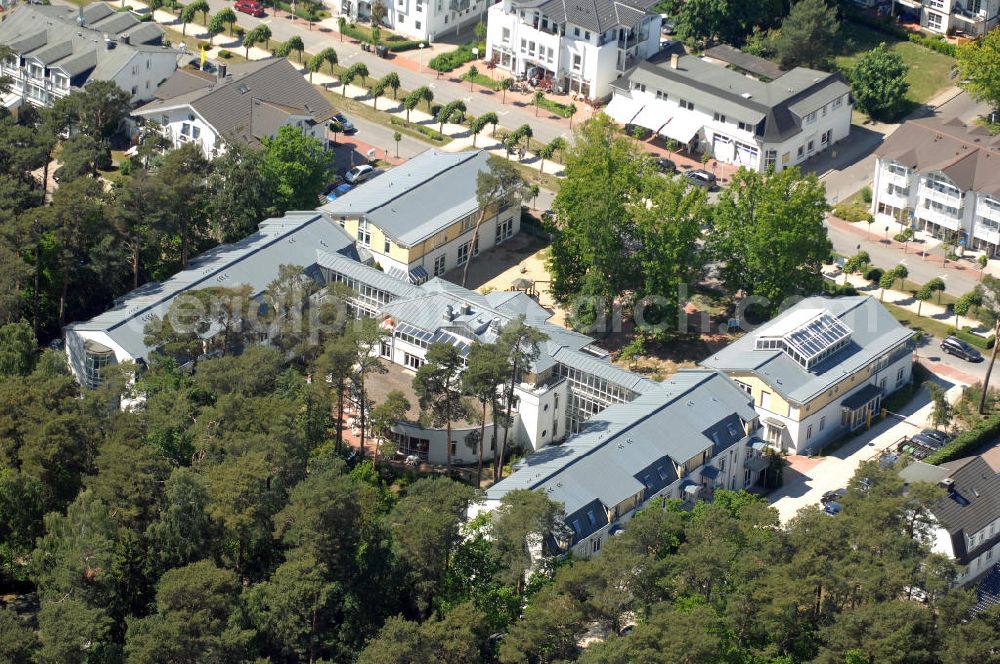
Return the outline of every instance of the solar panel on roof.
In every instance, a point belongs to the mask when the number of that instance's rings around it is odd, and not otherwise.
[[[851,330],[837,318],[825,312],[803,326],[785,335],[786,343],[808,360],[817,356],[850,336]]]

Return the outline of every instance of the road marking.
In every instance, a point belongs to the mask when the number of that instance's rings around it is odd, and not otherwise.
[[[509,114],[510,111],[508,110],[504,110],[506,111],[501,111],[499,114],[500,116],[504,116],[508,114]]]

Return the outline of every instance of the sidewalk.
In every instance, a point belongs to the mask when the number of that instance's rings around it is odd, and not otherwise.
[[[940,305],[936,303],[935,298],[922,302],[916,300],[911,293],[892,289],[881,290],[878,286],[874,286],[860,275],[840,275],[837,279],[837,283],[849,283],[857,288],[860,293],[879,298],[880,302],[886,302],[905,309],[915,314],[919,311],[920,317],[933,319],[959,329],[967,327],[978,332],[983,326],[977,319],[965,316],[956,317],[946,305]],[[991,331],[983,329],[984,334]]]

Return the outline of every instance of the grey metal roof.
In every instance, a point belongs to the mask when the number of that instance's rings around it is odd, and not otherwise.
[[[515,2],[514,7],[528,9],[538,9],[546,16],[558,23],[569,23],[601,34],[611,28],[620,26],[634,28],[640,23],[643,17],[650,13],[650,9],[656,4],[657,0],[533,0],[522,2]]]
[[[851,91],[840,72],[829,73],[803,68],[796,68],[769,82],[758,80],[696,56],[680,55],[676,69],[670,66],[669,58],[642,62],[611,84],[627,95],[636,82],[667,93],[671,99],[681,98],[705,109],[724,111],[727,117],[755,125],[765,121],[761,137],[769,141],[781,141],[802,131],[800,118]]]
[[[110,80],[139,52],[147,50],[150,45],[157,45],[155,51],[168,52],[176,56],[176,51],[158,46],[162,41],[163,28],[151,23],[142,23],[130,12],[115,12],[103,3],[97,3],[80,10],[63,6],[47,5],[21,5],[11,11],[0,25],[0,43],[8,46],[19,55],[38,59],[51,69],[60,69],[70,77],[74,86],[82,86],[89,80]],[[106,48],[105,35],[114,40],[112,49]],[[127,33],[130,37],[130,44],[122,43],[122,36]],[[78,24],[81,13],[84,19],[83,27]]]
[[[320,266],[334,271],[340,274],[397,297],[402,298],[415,297],[422,293],[420,288],[407,282],[394,278],[378,269],[369,266],[341,253],[334,253],[330,251],[316,250],[316,263]]]
[[[459,219],[478,210],[476,195],[478,173],[485,169],[490,155],[482,150],[453,153],[439,152],[430,148],[415,157],[324,205],[322,209],[332,216],[364,216],[399,245],[413,246],[446,228]]]
[[[485,295],[491,306],[512,316],[525,315],[527,321],[545,321],[553,315],[536,301],[524,292],[494,291]]]
[[[330,103],[310,84],[304,80],[294,65],[284,58],[271,58],[230,66],[224,81],[208,80],[201,87],[189,72],[178,71],[153,94],[158,98],[135,111],[135,115],[152,116],[164,110],[181,106],[190,106],[224,137],[233,138],[252,144],[259,144],[262,138],[270,136],[292,115],[309,116],[315,124],[329,120],[336,112]]]
[[[702,365],[726,372],[748,372],[756,375],[789,401],[799,404],[807,402],[828,389],[848,375],[866,366],[878,357],[903,344],[910,338],[912,333],[889,314],[876,299],[866,296],[828,298],[816,296],[805,299],[773,319],[702,361]],[[757,337],[773,335],[773,330],[783,330],[784,322],[791,318],[801,317],[802,310],[825,310],[845,323],[852,332],[850,343],[821,362],[808,371],[781,350],[756,350],[755,345]]]
[[[718,453],[743,439],[742,423],[753,420],[756,415],[748,396],[726,377],[713,371],[685,370],[658,384],[658,388],[640,396],[630,403],[612,405],[588,421],[583,430],[560,445],[544,448],[522,460],[513,474],[487,490],[488,500],[500,500],[507,492],[517,489],[544,490],[553,500],[563,503],[567,515],[572,515],[596,498],[609,509],[631,496],[645,492],[649,495],[667,485],[667,478],[676,477],[676,467],[671,467],[664,478],[647,488],[643,480],[648,471],[667,462],[678,466],[707,450]],[[725,433],[718,443],[705,433],[719,423]],[[730,436],[725,425],[731,417],[741,423],[736,436]]]
[[[103,331],[135,358],[146,358],[150,350],[143,341],[145,324],[154,316],[164,316],[175,297],[184,292],[219,286],[251,285],[253,293],[260,293],[275,278],[281,265],[297,265],[308,267],[317,263],[317,246],[326,246],[330,252],[352,252],[352,239],[334,222],[316,211],[305,212],[288,212],[284,217],[267,219],[260,224],[258,232],[233,244],[222,245],[192,259],[187,269],[176,274],[165,282],[147,284],[122,297],[115,307],[89,320],[67,326],[67,331]]]
[[[773,80],[781,76],[785,72],[778,64],[769,60],[747,53],[727,44],[720,44],[706,50],[705,55],[709,57],[726,63],[736,68],[757,76]]]

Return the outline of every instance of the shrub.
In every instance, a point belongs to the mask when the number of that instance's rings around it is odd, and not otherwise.
[[[876,267],[872,267],[865,271],[864,276],[865,279],[871,282],[875,282],[876,283],[880,281],[884,273],[883,269]]]
[[[228,59],[232,57],[232,52],[226,49],[221,49],[218,54],[218,56],[224,59]]]
[[[945,41],[941,35],[928,36],[915,32],[911,32],[895,23],[888,17],[877,17],[854,8],[841,6],[840,10],[841,14],[847,21],[859,24],[901,40],[906,40],[951,57],[955,57],[957,50],[956,46]]]
[[[925,463],[936,465],[969,455],[975,451],[978,447],[1000,436],[1000,414],[994,414],[980,422],[970,430],[961,433],[935,453],[924,459]]]
[[[832,211],[833,215],[846,221],[853,222],[867,222],[870,214],[866,206],[851,203],[846,201],[837,204]]]
[[[568,118],[572,115],[571,110],[569,105],[560,103],[544,97],[540,102],[538,106],[564,118]]]
[[[861,190],[861,196],[862,200],[866,203],[872,203],[872,189],[868,186],[864,186]]]
[[[961,330],[956,330],[954,333],[955,336],[973,345],[983,349],[990,350],[992,349],[995,342],[995,337],[992,335],[985,337],[971,332],[969,328],[964,328]]]
[[[415,49],[423,42],[418,40],[409,40],[402,36],[393,34],[386,37],[379,42],[391,52],[398,52]],[[348,24],[344,26],[343,34],[347,36],[362,42],[370,42],[372,37],[370,29],[360,27],[354,24]]]
[[[404,128],[412,132],[418,133],[436,142],[445,142],[447,137],[441,134],[436,130],[426,126],[407,122],[403,119],[391,116],[390,121],[392,125]]]
[[[435,71],[444,72],[449,72],[462,65],[477,58],[472,52],[473,47],[478,47],[481,55],[485,52],[485,45],[482,43],[468,43],[460,46],[454,50],[439,54],[429,61],[428,66]]]
[[[905,228],[902,232],[898,233],[894,236],[894,240],[898,242],[907,242],[913,239],[914,231],[910,228]]]

